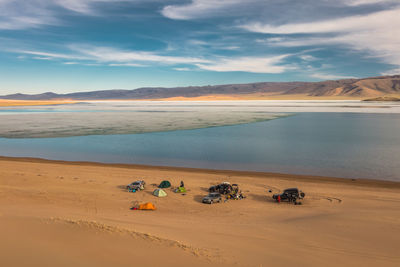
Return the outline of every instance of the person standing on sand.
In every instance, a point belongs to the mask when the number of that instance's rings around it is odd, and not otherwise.
[[[180,187],[184,187],[184,182],[182,180],[180,183]]]

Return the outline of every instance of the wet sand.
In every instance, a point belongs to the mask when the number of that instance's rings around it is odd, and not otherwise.
[[[266,173],[223,171],[132,165],[50,161],[37,159],[0,157],[0,257],[1,266],[162,266],[207,266],[215,263],[221,266],[264,266],[285,265],[310,266],[399,266],[400,230],[400,183],[370,180],[303,176]],[[247,199],[210,205],[202,204],[201,200],[209,186],[224,181],[239,184]],[[307,193],[302,205],[297,206],[286,203],[276,204],[270,196],[288,187],[298,187]],[[174,187],[183,179],[188,190],[186,195],[177,194],[166,188],[167,198],[158,198],[152,195],[154,188],[164,179],[170,180]],[[146,190],[131,194],[125,190],[125,185],[138,179],[146,179]],[[156,211],[134,211],[129,209],[135,201],[144,202],[152,201],[157,207]]]

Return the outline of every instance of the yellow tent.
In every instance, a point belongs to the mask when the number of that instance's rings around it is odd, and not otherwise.
[[[138,209],[141,210],[156,210],[156,207],[153,205],[155,204],[153,204],[149,202],[150,203],[140,204]]]

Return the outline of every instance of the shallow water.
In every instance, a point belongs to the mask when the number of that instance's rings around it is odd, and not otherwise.
[[[335,112],[331,113],[315,112],[311,113],[299,113],[293,116],[262,122],[238,125],[189,130],[121,135],[98,135],[58,138],[14,139],[0,138],[0,156],[18,156],[77,161],[92,161],[117,163],[127,163],[205,168],[243,170],[274,172],[358,178],[365,178],[400,181],[400,114],[348,113]]]

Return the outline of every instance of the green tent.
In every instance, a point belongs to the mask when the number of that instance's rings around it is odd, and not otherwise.
[[[185,188],[183,187],[179,187],[174,191],[177,193],[186,193],[187,192]]]
[[[163,181],[162,181],[158,187],[161,188],[167,188],[171,187],[171,183],[169,181],[165,180]]]
[[[167,194],[164,190],[159,188],[159,189],[154,190],[153,195],[159,197],[163,197],[167,196]]]

